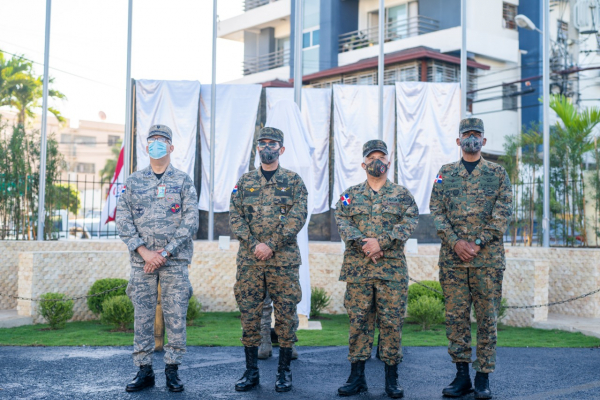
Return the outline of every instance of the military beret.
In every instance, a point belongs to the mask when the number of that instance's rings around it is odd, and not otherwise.
[[[162,136],[166,138],[170,141],[172,141],[172,132],[171,130],[168,126],[164,125],[152,125],[149,130],[148,134],[148,138],[152,136]]]
[[[387,146],[385,142],[381,140],[371,140],[366,142],[363,146],[363,157],[367,156],[371,153],[375,151],[379,151],[384,153],[384,154],[388,155],[388,153]]]
[[[283,144],[284,135],[282,131],[276,128],[268,127],[264,127],[259,131],[258,140],[265,139],[269,139],[280,142]]]
[[[477,131],[481,133],[484,133],[484,125],[482,120],[478,118],[466,118],[460,121],[459,131],[459,135],[461,135],[465,132],[472,131]]]

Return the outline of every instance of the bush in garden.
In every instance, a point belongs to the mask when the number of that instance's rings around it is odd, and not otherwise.
[[[331,301],[331,297],[327,295],[327,292],[322,288],[313,287],[311,291],[311,304],[310,317],[314,318],[319,317],[324,309],[329,305]]]
[[[200,314],[202,309],[202,305],[197,299],[195,296],[191,296],[189,302],[187,311],[186,320],[187,325],[193,325],[196,320],[200,317]]]
[[[62,301],[50,301],[53,300],[62,300],[66,298],[66,295],[61,293],[46,293],[41,296],[41,300],[39,303],[39,310],[40,314],[49,324],[52,330],[63,328],[68,320],[72,318],[74,314],[73,309],[74,304],[72,300]]]
[[[99,296],[93,297],[89,297],[87,300],[88,307],[94,314],[99,315],[102,313],[102,305],[105,300],[109,298],[126,294],[126,286],[117,290],[109,292]],[[124,279],[109,278],[105,279],[101,279],[94,282],[94,283],[86,295],[92,295],[124,285],[125,285],[129,282]]]
[[[134,322],[134,307],[131,301],[127,295],[119,295],[121,296],[116,296],[106,299],[102,305],[101,321],[105,324],[109,324],[114,326],[116,330],[125,331],[130,324]]]
[[[414,283],[409,286],[408,291],[408,301],[409,303],[414,300],[416,300],[422,296],[426,296],[435,298],[439,299],[443,303],[445,303],[445,299],[443,295],[432,291],[427,288],[420,285],[416,283]],[[420,283],[441,293],[443,292],[441,285],[438,281],[421,281]]]
[[[445,316],[445,308],[443,303],[437,298],[426,296],[422,296],[417,299],[409,302],[408,309],[409,320],[418,324],[421,325],[422,330],[429,330],[432,325],[444,322]]]

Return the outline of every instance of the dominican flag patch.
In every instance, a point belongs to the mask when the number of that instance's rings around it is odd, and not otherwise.
[[[238,190],[238,186],[236,185],[233,190],[233,194],[236,194]]]
[[[347,194],[343,194],[340,199],[343,205],[347,206],[351,204],[351,200],[349,195]]]
[[[122,191],[121,189],[121,194],[124,194],[126,191],[126,186],[123,186]]]
[[[442,183],[443,181],[442,175],[440,174],[438,174],[435,179],[434,182],[435,183]]]

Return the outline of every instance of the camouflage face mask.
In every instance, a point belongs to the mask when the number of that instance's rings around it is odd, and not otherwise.
[[[279,149],[275,150],[271,150],[268,146],[263,149],[259,151],[260,158],[262,163],[265,164],[271,164],[276,161],[279,157]]]
[[[467,138],[461,139],[460,144],[463,151],[468,154],[473,154],[477,153],[482,150],[483,144],[483,137],[478,138],[472,135]]]
[[[374,177],[379,177],[387,173],[388,167],[388,165],[384,163],[380,160],[376,160],[367,165],[366,170],[368,174]]]

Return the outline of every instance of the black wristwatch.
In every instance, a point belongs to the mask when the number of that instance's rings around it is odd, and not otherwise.
[[[475,244],[481,248],[483,248],[485,244],[486,243],[479,238],[478,237],[475,241]]]

